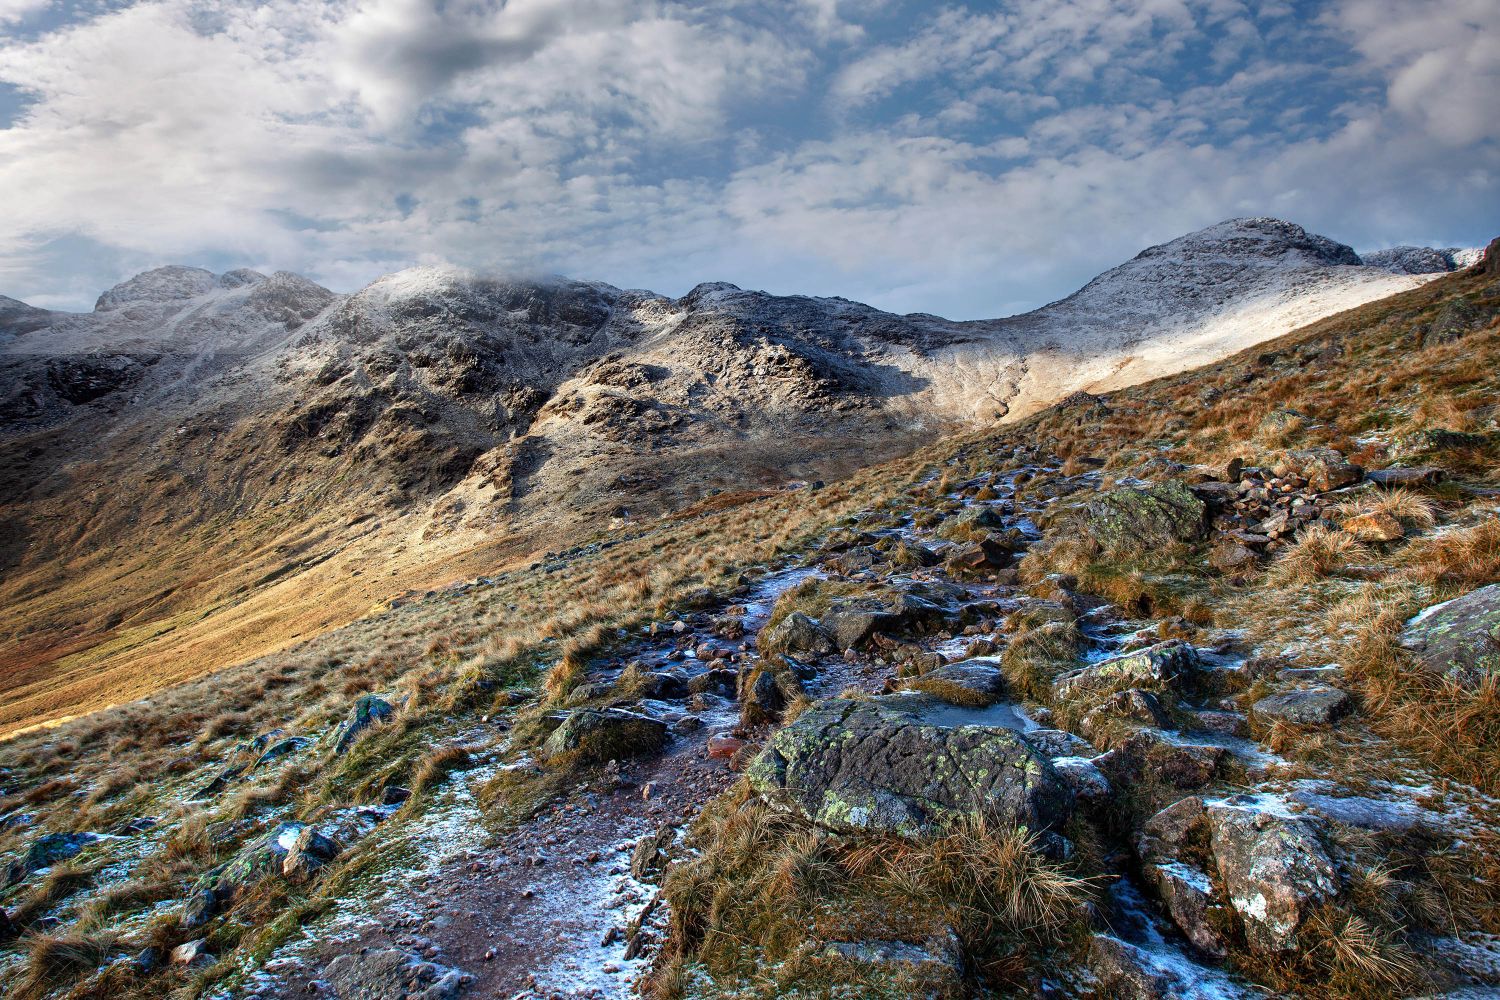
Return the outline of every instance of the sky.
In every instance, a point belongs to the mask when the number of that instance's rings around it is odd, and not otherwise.
[[[1275,215],[1363,250],[1399,244],[1479,246],[1500,233],[1500,9],[1497,0],[1021,0],[964,6],[877,0],[714,0],[704,3],[609,0],[273,0],[233,3],[216,0],[0,0],[0,293],[52,308],[90,309],[98,292],[143,269],[169,263],[295,271],[342,292],[412,264],[446,263],[513,275],[559,273],[675,295],[713,279],[776,292],[846,296],[890,310],[975,318],[1012,314],[1058,298],[1145,247],[1234,216]]]

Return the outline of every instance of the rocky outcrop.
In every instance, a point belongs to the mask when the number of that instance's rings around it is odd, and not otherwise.
[[[1500,671],[1500,584],[1492,584],[1453,600],[1428,608],[1408,622],[1402,632],[1400,641],[1426,669],[1466,684],[1477,685],[1487,677]]]
[[[1257,701],[1252,707],[1252,713],[1258,720],[1277,721],[1306,726],[1327,726],[1347,714],[1352,708],[1352,703],[1347,693],[1336,688],[1321,685],[1268,696]]]
[[[746,773],[751,787],[772,804],[833,830],[918,836],[937,833],[952,822],[984,818],[1005,825],[1047,829],[1062,821],[1071,809],[1072,793],[1048,762],[1012,729],[996,725],[956,724],[933,711],[934,704],[914,695],[819,702],[777,733]]]
[[[333,754],[340,755],[346,753],[367,731],[371,726],[389,720],[394,714],[394,709],[389,702],[375,695],[364,695],[357,699],[347,715],[333,734]]]
[[[1170,686],[1179,678],[1197,671],[1199,661],[1196,651],[1190,644],[1178,639],[1173,639],[1104,660],[1064,673],[1055,679],[1052,686],[1054,697],[1060,701],[1068,701],[1086,692],[1103,693],[1129,688]]]

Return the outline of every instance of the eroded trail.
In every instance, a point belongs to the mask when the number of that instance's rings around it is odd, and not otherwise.
[[[1310,778],[1249,736],[1246,716],[1234,702],[1201,693],[1242,686],[1252,655],[1233,630],[1187,631],[1192,639],[1163,638],[1183,623],[1128,619],[1106,602],[1074,592],[1068,580],[1052,578],[1022,590],[1010,565],[1039,538],[1035,519],[1055,499],[1098,486],[1098,473],[1060,477],[1057,463],[1038,462],[958,484],[947,496],[947,518],[911,509],[823,549],[807,562],[755,569],[739,590],[611,644],[548,724],[560,726],[571,712],[622,710],[665,723],[671,734],[663,752],[578,770],[521,822],[498,821],[476,802],[477,791],[504,769],[538,770],[531,751],[515,747],[502,719],[465,736],[476,764],[452,775],[434,806],[399,831],[411,864],[386,871],[377,890],[339,902],[333,917],[273,955],[247,996],[354,995],[348,977],[330,982],[331,960],[394,951],[435,965],[415,981],[476,997],[619,999],[632,995],[662,933],[667,910],[651,880],[658,874],[654,846],[670,847],[704,806],[730,785],[770,731],[744,703],[760,698],[745,681],[764,663],[756,641],[780,596],[815,579],[897,596],[875,630],[852,642],[864,651],[785,649],[808,699],[893,691],[909,679],[958,661],[997,668],[1018,614],[1065,610],[1082,638],[1062,683],[1084,684],[1113,670],[1158,670],[1161,657],[1190,664],[1199,680],[1170,718],[1146,695],[1116,709],[1136,728],[1134,742],[1103,749],[1105,726],[1085,715],[1081,733],[1064,731],[1046,708],[1003,699],[985,708],[924,709],[923,725],[1013,729],[1041,750],[1088,808],[1098,807],[1152,770],[1151,780],[1176,785],[1198,813],[1291,838],[1308,837],[1307,818],[1367,830],[1424,824],[1457,836],[1467,821],[1462,805],[1446,812],[1411,805],[1412,787],[1350,790],[1333,777]],[[1148,825],[1148,839],[1119,845],[1119,868],[1109,873],[1088,967],[1059,975],[1052,985],[1071,995],[1146,982],[1144,995],[1225,998],[1265,994],[1216,966],[1223,945],[1202,913],[1219,904],[1203,860],[1185,855],[1168,824]],[[986,561],[938,530],[962,516],[1009,540],[1009,552]],[[1433,945],[1451,955],[1460,979],[1483,980],[1487,942],[1451,937]],[[1053,485],[1017,496],[1018,486],[1040,475]]]

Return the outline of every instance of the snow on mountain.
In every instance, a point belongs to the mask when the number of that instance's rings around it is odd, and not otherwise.
[[[1399,246],[1392,248],[1368,252],[1362,255],[1363,263],[1369,266],[1379,267],[1397,274],[1435,274],[1446,273],[1467,268],[1479,262],[1483,255],[1483,248],[1436,248],[1413,246]]]

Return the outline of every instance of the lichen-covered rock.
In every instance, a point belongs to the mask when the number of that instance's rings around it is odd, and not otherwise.
[[[1142,553],[1177,543],[1199,541],[1207,534],[1207,506],[1181,482],[1173,480],[1147,487],[1123,487],[1105,491],[1086,501],[1067,521],[1066,531],[1080,530],[1099,545],[1104,552],[1117,554]]]
[[[1347,693],[1339,689],[1322,685],[1269,696],[1258,701],[1252,706],[1252,711],[1257,718],[1308,726],[1329,725],[1349,712],[1353,705]]]
[[[1426,609],[1407,623],[1401,634],[1401,643],[1428,669],[1468,685],[1477,686],[1488,676],[1500,670],[1500,584],[1492,584],[1453,600]]]
[[[776,734],[746,772],[751,787],[771,803],[831,829],[849,832],[887,832],[911,837],[936,833],[953,821],[984,818],[1007,825],[1046,829],[1064,820],[1072,806],[1072,792],[1047,761],[1009,727],[942,723],[933,702],[922,696],[903,695],[865,700],[837,699],[818,703]]]
[[[924,692],[945,701],[955,704],[980,707],[993,704],[1005,698],[1006,684],[1003,672],[991,663],[971,661],[962,661],[942,666],[902,682],[901,688]]]
[[[393,707],[385,700],[377,696],[367,694],[358,698],[348,714],[335,731],[333,739],[334,743],[333,751],[335,755],[344,754],[374,724],[388,720],[394,713]]]
[[[550,762],[565,759],[582,763],[602,763],[657,752],[668,740],[668,728],[661,720],[619,709],[579,709],[568,714],[565,720],[548,736],[541,749],[542,760]]]
[[[395,948],[339,956],[324,967],[321,977],[335,1000],[456,1000],[470,977],[458,969],[435,964]]]
[[[1058,700],[1065,701],[1086,692],[1096,693],[1135,687],[1149,688],[1170,686],[1179,678],[1197,671],[1200,662],[1194,647],[1180,639],[1171,639],[1160,643],[1092,664],[1060,675],[1053,681],[1053,693]]]
[[[1336,866],[1328,854],[1314,819],[1292,815],[1249,796],[1237,796],[1208,804],[1206,809],[1214,860],[1232,906],[1244,923],[1247,941],[1252,949],[1265,954],[1293,950],[1298,946],[1298,931],[1307,914],[1339,893],[1340,881]]]
[[[250,769],[253,771],[261,766],[302,749],[314,742],[312,738],[293,736],[282,739],[268,747],[256,760]]]
[[[762,655],[795,654],[821,655],[835,652],[834,638],[815,621],[801,612],[792,612],[784,617],[774,626],[766,630],[757,640],[757,647]]]

